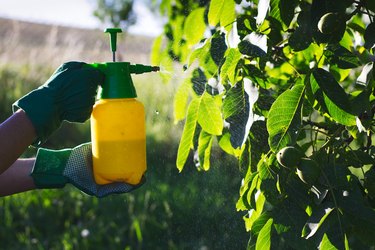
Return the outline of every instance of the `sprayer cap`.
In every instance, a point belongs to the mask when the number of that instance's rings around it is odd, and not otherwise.
[[[130,63],[126,62],[108,62],[106,63],[97,63],[90,65],[102,71],[105,75],[105,81],[101,85],[101,89],[100,98],[105,99],[129,98],[133,98],[138,97],[130,75]]]

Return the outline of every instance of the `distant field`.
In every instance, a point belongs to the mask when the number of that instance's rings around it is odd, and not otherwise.
[[[0,18],[0,64],[47,64],[54,68],[63,62],[72,60],[90,62],[99,62],[112,60],[112,56],[109,47],[109,42],[108,35],[103,33],[103,31],[98,29],[94,30],[40,24],[8,19]],[[131,61],[135,63],[148,63],[153,38],[148,37],[136,36],[123,33],[119,35],[118,48],[118,60]]]

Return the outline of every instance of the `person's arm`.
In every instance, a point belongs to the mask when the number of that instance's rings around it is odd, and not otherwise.
[[[0,196],[3,196],[33,189],[35,188],[33,180],[29,175],[33,166],[35,159],[18,159],[28,146],[33,142],[36,137],[35,130],[30,120],[23,110],[19,110],[0,125]]]
[[[32,123],[23,110],[18,110],[9,118],[0,125],[0,175],[12,165],[20,156],[34,140],[36,137],[36,133]]]
[[[35,185],[33,179],[30,175],[30,173],[33,167],[35,161],[34,157],[29,159],[19,159],[14,162],[5,172],[0,175],[0,197],[13,194],[35,189]]]

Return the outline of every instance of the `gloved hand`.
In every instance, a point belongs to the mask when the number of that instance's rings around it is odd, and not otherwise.
[[[37,135],[37,140],[32,144],[38,145],[44,142],[61,124],[63,120],[71,122],[84,122],[90,117],[95,100],[98,85],[104,81],[104,75],[98,70],[83,62],[69,62],[60,66],[46,82],[45,84],[29,93],[17,101],[13,105],[13,113],[18,109],[23,109],[35,127]]]
[[[142,185],[145,181],[145,177],[142,178],[140,184],[132,185],[125,183],[113,183],[102,185],[95,184],[92,168],[92,164],[91,143],[86,143],[72,149],[54,150],[39,148],[31,175],[37,188],[62,188],[68,183],[70,183],[85,193],[91,195],[98,197],[102,197],[116,193],[124,193],[132,191]]]

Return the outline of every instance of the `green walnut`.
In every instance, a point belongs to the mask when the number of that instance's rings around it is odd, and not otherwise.
[[[317,163],[313,160],[309,158],[302,158],[300,161],[299,165],[297,167],[297,174],[300,179],[305,183],[309,185],[311,185],[316,182],[320,175],[321,171]]]
[[[298,149],[292,146],[288,146],[283,148],[277,153],[276,157],[279,164],[287,168],[292,168],[296,167],[299,163],[303,155]]]
[[[344,16],[342,14],[335,12],[329,12],[331,13],[327,13],[321,17],[318,23],[318,28],[321,33],[329,35],[333,35],[339,33],[341,33],[346,28],[346,24]]]

